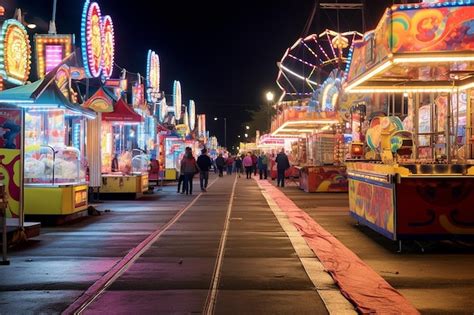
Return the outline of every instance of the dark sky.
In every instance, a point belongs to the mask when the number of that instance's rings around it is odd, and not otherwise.
[[[99,4],[103,15],[110,14],[114,22],[116,41],[116,63],[130,71],[145,74],[147,49],[154,49],[160,56],[162,89],[167,93],[171,93],[173,80],[177,79],[181,81],[185,105],[191,97],[196,101],[197,113],[207,113],[208,129],[223,141],[224,126],[222,122],[212,120],[214,116],[227,117],[228,145],[237,141],[237,134],[243,134],[242,125],[249,118],[244,109],[254,109],[264,102],[264,92],[272,89],[278,96],[280,92],[275,83],[277,72],[276,64],[288,46],[292,45],[301,34],[313,6],[314,0],[281,0],[201,1],[99,0]],[[0,0],[7,10],[7,16],[11,16],[14,7],[19,7],[27,12],[26,20],[39,24],[38,32],[47,32],[47,21],[51,19],[52,0]],[[57,25],[58,33],[76,33],[76,45],[80,45],[80,26],[83,0],[58,0]],[[368,4],[366,12],[368,27],[373,27],[378,21],[385,7],[392,4],[393,0],[365,0]],[[336,28],[335,12],[321,11],[315,17],[309,33],[320,31],[326,28]],[[355,29],[361,31],[361,17],[359,13],[348,11],[340,13],[340,31]],[[119,71],[115,70],[114,75],[119,75]]]

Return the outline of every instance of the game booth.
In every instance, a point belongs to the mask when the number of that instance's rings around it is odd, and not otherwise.
[[[469,31],[474,21],[474,6],[468,1],[429,1],[419,4],[396,5],[386,10],[376,29],[365,34],[363,40],[356,42],[344,92],[365,95],[365,102],[354,103],[358,129],[363,147],[355,144],[354,148],[364,149],[363,154],[354,154],[356,158],[346,162],[349,178],[350,213],[357,221],[393,240],[422,239],[469,238],[474,235],[474,139],[472,125],[474,119],[472,110],[474,79],[474,34]]]
[[[347,178],[344,167],[341,162],[342,158],[339,148],[341,139],[340,133],[335,133],[340,130],[335,127],[339,122],[339,116],[338,112],[331,110],[317,111],[311,108],[309,99],[302,105],[280,105],[281,109],[275,120],[272,123],[272,136],[288,139],[294,139],[291,142],[291,151],[287,152],[292,166],[287,172],[286,177],[299,178],[299,184],[300,188],[307,192],[332,192],[347,191]],[[272,167],[272,178],[276,177],[276,165]]]
[[[142,151],[138,149],[138,141],[137,139],[139,126],[144,122],[143,117],[139,114],[121,98],[115,102],[105,94],[103,89],[99,89],[97,93],[86,102],[84,106],[92,109],[101,113],[101,165],[102,179],[100,192],[106,194],[129,194],[139,198],[144,192],[148,190],[148,178],[147,169],[148,165],[144,165],[142,156]],[[138,157],[138,163],[133,160]],[[133,163],[136,167],[131,167]]]
[[[86,119],[95,119],[95,113],[81,107],[80,102],[70,84],[68,67],[64,65],[55,71],[51,71],[45,78],[30,84],[10,89],[0,93],[0,102],[16,106],[24,111],[24,201],[25,215],[70,215],[85,210],[88,204],[87,199],[87,190],[85,154],[84,144]]]
[[[35,100],[29,98],[34,89],[31,84],[26,86],[30,73],[31,48],[27,32],[24,26],[17,19],[5,19],[0,22],[0,202],[0,215],[2,219],[0,228],[2,229],[3,258],[5,259],[7,243],[19,241],[27,237],[37,236],[40,231],[40,223],[25,222],[25,194],[23,173],[25,169],[25,159],[24,155],[25,149],[24,137],[25,131],[25,112]],[[9,263],[4,259],[2,263]]]

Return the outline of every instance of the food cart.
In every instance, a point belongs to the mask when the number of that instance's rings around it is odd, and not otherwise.
[[[366,122],[361,131],[365,134],[365,160],[348,162],[350,213],[359,222],[394,240],[421,239],[466,238],[474,236],[474,171],[472,95],[474,84],[474,34],[469,31],[474,20],[474,7],[470,1],[444,2],[429,1],[421,4],[394,5],[387,10],[375,30],[364,35],[364,39],[355,44],[345,92],[364,94],[372,100],[365,104]]]

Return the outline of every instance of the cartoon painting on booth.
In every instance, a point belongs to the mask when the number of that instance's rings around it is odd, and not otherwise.
[[[394,225],[395,209],[393,199],[393,189],[356,180],[349,180],[349,204],[351,212],[389,234],[393,236],[395,227]]]
[[[0,109],[0,173],[6,188],[8,204],[7,216],[13,218],[18,218],[20,214],[21,184],[21,135],[21,113],[19,110],[7,109]]]
[[[421,235],[425,236],[438,235],[474,235],[474,214],[473,210],[474,198],[474,182],[461,179],[445,179],[435,178],[433,179],[423,178],[423,180],[415,179],[404,179],[401,184],[397,188],[397,194],[402,197],[397,198],[398,202],[397,206],[407,211],[399,211],[397,217],[397,231],[400,236],[405,235]]]

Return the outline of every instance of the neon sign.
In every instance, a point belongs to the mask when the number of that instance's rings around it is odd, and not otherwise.
[[[147,85],[147,100],[154,103],[158,100],[158,96],[160,85],[160,67],[159,56],[153,51],[149,49],[147,60],[147,73],[146,77]]]
[[[101,15],[99,5],[95,2],[90,2],[90,0],[86,0],[83,11],[81,27],[82,55],[85,70],[88,77],[98,77],[102,70],[102,26]]]
[[[55,68],[61,61],[72,53],[72,45],[74,40],[73,35],[41,34],[35,34],[35,46],[37,65],[37,73],[40,78],[42,78],[49,72]]]
[[[103,61],[102,59],[103,77],[107,78],[111,77],[113,71],[114,61],[115,44],[114,39],[114,29],[111,17],[107,15],[103,17],[102,21],[103,47]]]
[[[189,108],[188,112],[189,116],[189,127],[191,131],[195,129],[196,116],[195,109],[195,104],[194,100],[190,100],[189,103]]]
[[[181,85],[179,81],[175,80],[174,82],[173,93],[173,99],[174,115],[177,121],[178,120],[181,118],[182,95],[181,92]]]
[[[7,81],[14,84],[22,85],[26,83],[30,73],[30,67],[31,49],[30,44],[26,30],[20,22],[14,19],[9,19],[4,22],[0,31],[0,75]]]

